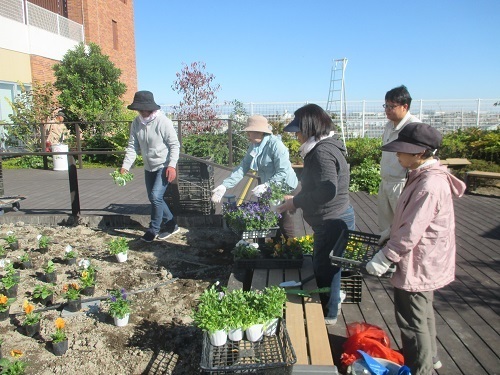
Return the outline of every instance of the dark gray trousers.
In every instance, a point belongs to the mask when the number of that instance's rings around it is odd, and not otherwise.
[[[435,319],[433,305],[433,299],[434,295],[433,291],[421,292],[409,292],[398,288],[394,288],[394,295],[395,313],[397,324],[401,331],[401,336],[403,347],[403,354],[405,359],[405,363],[411,370],[411,375],[429,375],[433,373],[433,364],[432,357],[437,355],[436,332]]]

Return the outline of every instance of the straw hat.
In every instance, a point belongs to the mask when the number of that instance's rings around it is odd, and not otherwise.
[[[270,134],[272,134],[271,127],[268,122],[268,121],[264,116],[260,115],[251,115],[247,120],[247,125],[243,130],[247,132],[253,131],[256,132],[260,132]]]

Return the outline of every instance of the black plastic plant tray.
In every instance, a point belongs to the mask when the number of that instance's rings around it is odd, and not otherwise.
[[[273,227],[275,228],[270,228],[255,230],[241,231],[237,231],[232,228],[231,229],[243,239],[267,238],[271,238],[276,236],[277,231],[279,228],[277,227]]]
[[[347,230],[343,230],[341,235],[334,246],[330,254],[330,258],[332,265],[339,267],[343,270],[350,271],[357,271],[366,265],[380,248],[378,241],[380,237],[379,235]],[[345,250],[349,247],[347,251]],[[355,252],[352,251],[353,248]]]
[[[362,300],[362,288],[363,276],[360,272],[348,271],[342,271],[341,276],[341,289],[347,294],[343,302],[344,303],[360,303]]]
[[[200,366],[204,373],[214,374],[243,373],[266,374],[292,374],[293,365],[297,359],[284,323],[281,319],[276,335],[272,336],[264,336],[259,342],[252,342],[245,340],[234,342],[228,340],[226,344],[218,347],[212,346],[208,337],[208,333],[204,332],[203,336],[202,351]]]
[[[235,267],[245,269],[290,269],[301,268],[303,263],[303,257],[295,259],[273,258],[258,258],[252,259],[238,258],[234,258],[234,263]]]

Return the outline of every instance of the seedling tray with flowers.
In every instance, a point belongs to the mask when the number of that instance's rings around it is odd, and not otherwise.
[[[303,263],[303,255],[300,248],[295,248],[287,247],[286,242],[281,242],[281,240],[274,240],[268,239],[265,244],[249,243],[244,240],[240,240],[232,251],[234,258],[234,264],[236,268],[251,269],[269,269],[280,268],[284,269],[301,268]]]
[[[380,248],[378,241],[380,236],[372,234],[348,230],[343,230],[333,249],[330,254],[330,258],[332,265],[339,267],[345,271],[359,271],[366,265]]]
[[[236,342],[228,340],[227,343],[221,346],[215,346],[211,345],[207,332],[204,332],[200,366],[204,373],[211,374],[243,373],[274,374],[291,374],[295,363],[297,359],[284,323],[280,318],[277,334],[272,336],[264,336],[260,341],[254,342],[243,340]]]
[[[239,236],[243,239],[263,238],[272,237],[276,235],[278,228],[278,221],[279,215],[272,211],[268,204],[261,202],[243,202],[240,206],[224,203],[222,208],[223,216],[228,227]]]

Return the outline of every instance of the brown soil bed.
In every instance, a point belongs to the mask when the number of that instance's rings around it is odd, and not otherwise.
[[[23,352],[21,359],[29,363],[26,374],[194,374],[199,372],[202,335],[200,330],[193,326],[190,315],[201,292],[217,280],[226,286],[232,264],[230,251],[238,240],[232,233],[219,228],[184,228],[165,241],[147,244],[139,239],[143,232],[135,229],[97,230],[82,226],[74,227],[37,227],[18,223],[0,226],[0,237],[4,238],[7,231],[13,230],[20,240],[20,249],[8,252],[7,257],[16,263],[26,248],[32,250],[34,269],[20,270],[21,279],[17,299],[10,308],[10,320],[0,322],[0,336],[4,341],[2,348],[3,357],[11,358],[10,351],[16,349]],[[63,309],[65,301],[62,296],[62,287],[65,283],[78,281],[80,267],[70,266],[63,262],[64,248],[70,244],[78,254],[78,259],[89,258],[98,269],[98,276],[95,297],[106,297],[111,289],[124,288],[131,293],[133,311],[128,326],[117,328],[107,311],[107,306],[103,301],[97,306],[69,316]],[[24,334],[22,304],[25,299],[32,300],[30,296],[35,285],[43,283],[43,268],[51,258],[56,264],[58,276],[55,299],[53,309],[42,312],[41,333],[32,339]],[[64,314],[70,349],[61,358],[52,354],[50,334],[55,331],[54,320]],[[130,240],[130,249],[127,263],[117,263],[114,256],[108,254],[107,247],[109,240],[118,236],[124,236]],[[50,236],[54,243],[46,254],[38,252],[36,237],[39,233]],[[36,307],[42,309],[42,305],[37,302]]]

